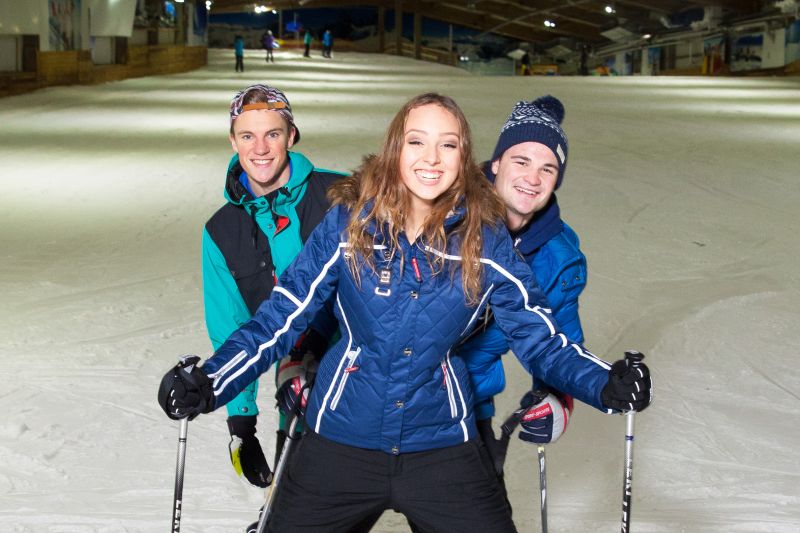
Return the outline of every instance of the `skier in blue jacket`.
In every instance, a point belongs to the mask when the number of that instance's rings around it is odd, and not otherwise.
[[[498,324],[525,369],[572,396],[601,410],[642,410],[650,403],[651,383],[647,366],[629,367],[623,359],[611,366],[560,332],[527,264],[519,257],[502,222],[503,207],[473,160],[468,122],[458,106],[448,97],[428,93],[411,99],[394,117],[379,155],[367,158],[353,178],[341,181],[332,188],[334,205],[257,313],[200,366],[196,356],[166,373],[159,389],[159,403],[170,418],[191,418],[224,405],[293,346],[318,311],[331,302],[342,334],[322,359],[306,411],[307,433],[299,443],[276,495],[275,510],[268,523],[269,531],[347,531],[367,517],[386,509],[397,509],[425,531],[516,531],[486,451],[476,433],[473,392],[464,359],[451,351],[490,304]]]
[[[491,160],[484,164],[484,172],[505,204],[507,225],[515,246],[530,266],[539,287],[544,292],[555,319],[562,331],[572,340],[582,344],[584,338],[578,311],[578,299],[586,284],[587,275],[586,258],[580,250],[577,234],[562,220],[555,192],[563,182],[568,156],[567,137],[561,126],[565,107],[554,96],[545,96],[532,101],[519,101],[502,128]],[[495,413],[493,397],[505,388],[505,378],[501,356],[509,350],[509,345],[497,324],[488,319],[483,328],[460,348],[467,362],[476,396],[476,415],[480,433],[491,449],[495,443],[491,420]],[[572,398],[553,389],[543,400],[528,409],[539,414],[537,418],[529,417],[520,435],[527,440],[539,443],[553,442],[565,431],[572,409]],[[548,392],[546,383],[537,383],[535,387]]]
[[[235,62],[235,72],[244,72],[243,60],[244,52],[245,45],[243,37],[237,34],[234,40]]]
[[[323,50],[322,53],[322,57],[331,58],[333,43],[333,38],[332,34],[330,30],[326,30],[323,34],[322,41]]]

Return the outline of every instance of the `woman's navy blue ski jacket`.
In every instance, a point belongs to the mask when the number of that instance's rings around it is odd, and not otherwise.
[[[213,381],[215,408],[224,405],[289,351],[316,313],[331,300],[342,336],[322,358],[305,417],[309,428],[330,440],[355,447],[380,450],[394,454],[454,446],[476,436],[473,393],[464,361],[450,351],[470,330],[487,305],[491,305],[496,320],[521,364],[536,377],[584,402],[604,411],[600,393],[607,382],[610,365],[559,332],[529,267],[517,253],[503,224],[483,229],[483,281],[479,304],[468,306],[462,286],[456,229],[462,217],[459,211],[446,218],[447,250],[434,250],[419,240],[411,244],[401,235],[400,251],[387,248],[381,228],[373,225],[375,268],[362,267],[359,281],[355,280],[343,256],[351,252],[345,230],[351,213],[343,206],[334,206],[312,234],[301,253],[280,278],[269,299],[262,304],[252,319],[234,333],[202,367]],[[434,274],[427,258],[435,255],[444,258],[444,270]]]

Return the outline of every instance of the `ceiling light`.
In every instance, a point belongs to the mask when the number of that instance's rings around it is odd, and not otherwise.
[[[547,18],[544,22],[544,25],[547,27],[553,28],[556,26],[555,22],[552,21],[548,19]]]
[[[610,5],[606,5],[604,9],[604,10],[607,14],[611,14],[615,13],[615,11],[614,7]]]

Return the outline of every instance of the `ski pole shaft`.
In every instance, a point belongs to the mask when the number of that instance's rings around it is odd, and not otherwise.
[[[265,504],[258,522],[257,532],[262,533],[266,532],[266,524],[271,513],[276,493],[282,477],[288,458],[290,450],[294,442],[298,437],[295,433],[299,417],[294,415],[289,428],[287,438],[277,463],[273,479],[273,483],[269,490]]]
[[[539,472],[540,494],[541,526],[542,533],[547,533],[548,529],[547,524],[547,505],[546,494],[547,490],[546,485],[546,463],[545,448],[543,444],[538,444],[538,451]]]
[[[180,533],[180,526],[182,507],[182,498],[187,437],[188,431],[188,418],[183,418],[180,422],[177,457],[176,464],[176,472],[173,505],[171,533]]]
[[[626,423],[624,477],[622,512],[621,533],[630,533],[631,509],[632,498],[633,456],[634,426],[634,419],[635,411],[628,411],[625,415]],[[625,357],[629,366],[636,368],[645,356],[637,351],[625,351]]]

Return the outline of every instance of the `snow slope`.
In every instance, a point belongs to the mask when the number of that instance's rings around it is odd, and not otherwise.
[[[234,74],[232,52],[211,50],[209,66],[196,72],[91,86],[58,87],[0,100],[0,402],[0,532],[164,532],[170,519],[178,425],[166,419],[155,401],[158,381],[181,353],[209,354],[200,295],[200,234],[205,220],[222,202],[222,181],[230,149],[227,139],[227,105],[235,91],[255,81],[282,87],[292,102],[303,139],[297,148],[323,168],[349,170],[378,145],[389,119],[409,96],[431,89],[455,96],[471,120],[479,158],[490,154],[500,127],[516,101],[550,93],[564,101],[571,156],[559,198],[565,218],[578,231],[590,265],[590,282],[581,303],[588,347],[610,360],[632,347],[645,353],[655,378],[656,403],[636,419],[633,526],[635,532],[797,532],[800,528],[800,467],[797,459],[800,380],[795,361],[800,345],[800,282],[796,264],[800,247],[798,148],[800,144],[800,79],[628,78],[481,78],[450,68],[396,57],[338,53],[330,62],[282,50],[268,67],[257,50],[245,56],[245,74]],[[548,448],[550,532],[619,531],[624,421],[580,406],[564,439]],[[190,423],[184,495],[183,532],[236,532],[255,518],[261,494],[237,481],[229,464],[224,413],[218,412]],[[513,439],[506,475],[519,531],[537,531],[539,519],[535,448]],[[498,403],[502,415],[511,410],[529,381],[509,354],[509,387]],[[275,421],[267,389],[260,423],[262,443],[271,451]],[[408,531],[401,516],[387,512],[375,532]]]

